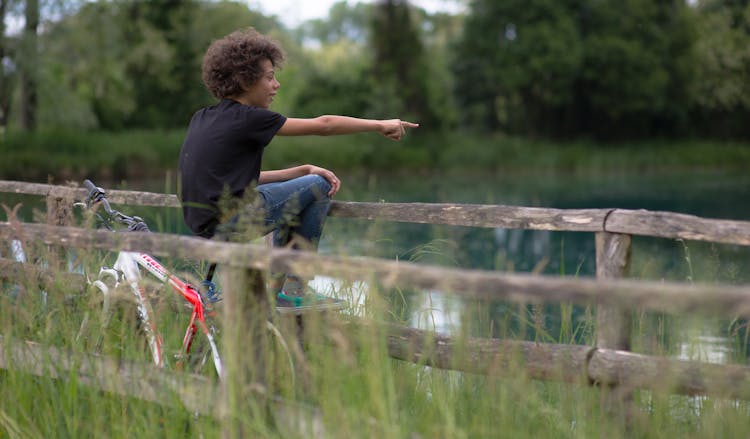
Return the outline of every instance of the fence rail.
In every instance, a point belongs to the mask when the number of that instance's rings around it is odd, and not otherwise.
[[[114,234],[106,231],[35,224],[14,224],[0,221],[0,239],[20,238],[49,245],[61,245],[74,248],[109,249],[146,252],[159,256],[170,256],[189,259],[209,255],[212,261],[228,266],[278,272],[289,271],[308,277],[320,274],[351,281],[364,280],[387,287],[399,286],[446,291],[466,299],[507,300],[524,303],[535,302],[566,302],[638,307],[660,311],[710,313],[719,312],[750,316],[750,286],[734,286],[710,284],[691,284],[676,282],[641,281],[618,279],[605,281],[591,278],[573,278],[459,269],[366,257],[345,257],[278,249],[251,244],[223,243],[192,237],[167,234],[134,232],[123,234]]]
[[[623,280],[629,264],[631,235],[705,241],[750,246],[750,222],[702,218],[678,213],[615,209],[559,209],[455,204],[334,202],[329,215],[345,218],[482,227],[588,232],[596,233],[597,279],[555,277],[457,269],[362,257],[341,257],[263,247],[251,244],[221,243],[196,238],[155,233],[116,234],[63,226],[70,200],[85,197],[85,189],[18,182],[0,181],[0,192],[47,196],[48,224],[23,224],[12,218],[0,225],[0,239],[19,239],[66,247],[128,250],[193,259],[206,255],[233,270],[285,271],[307,276],[322,274],[346,280],[363,280],[388,287],[395,285],[448,292],[466,298],[485,300],[508,300],[522,303],[537,302],[571,302],[597,305],[597,347],[571,345],[541,344],[506,340],[456,339],[411,328],[391,327],[388,332],[388,355],[405,360],[477,373],[502,373],[504,362],[520,352],[527,373],[531,378],[571,381],[577,379],[609,386],[655,388],[669,384],[672,391],[688,394],[710,394],[750,399],[750,367],[710,364],[637,354],[627,351],[629,343],[624,325],[629,321],[628,310],[634,307],[678,313],[721,313],[750,317],[750,285],[738,286]],[[110,190],[107,195],[112,203],[168,207],[180,207],[176,195]],[[27,273],[27,269],[0,260],[0,270],[7,273]],[[457,342],[470,354],[463,363],[456,363],[453,353]],[[46,274],[31,271],[41,279],[49,279]]]
[[[677,239],[696,240],[750,246],[750,222],[718,219],[709,219],[679,213],[641,210],[613,209],[563,209],[471,204],[399,203],[333,202],[329,215],[335,217],[401,222],[437,224],[489,228],[505,228],[558,231],[604,232]],[[69,199],[82,199],[87,195],[84,188],[69,187],[0,180],[0,193],[11,193]],[[114,204],[121,204],[178,208],[182,206],[176,195],[133,191],[107,190],[108,199]]]
[[[519,358],[527,375],[534,379],[573,382],[586,382],[598,385],[648,389],[660,389],[687,395],[699,394],[742,399],[750,399],[750,366],[712,364],[580,345],[529,342],[523,341],[472,338],[458,339],[413,328],[391,325],[387,332],[389,353],[392,357],[445,369],[461,370],[467,372],[512,377],[517,371],[513,362]],[[454,352],[460,350],[465,358],[458,364]]]

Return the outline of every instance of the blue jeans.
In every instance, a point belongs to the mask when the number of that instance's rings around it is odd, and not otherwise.
[[[245,208],[242,214],[236,215],[226,224],[219,226],[216,234],[233,233],[243,229],[242,225],[252,224],[255,231],[263,234],[273,231],[273,242],[275,247],[283,247],[292,242],[292,248],[300,248],[299,238],[303,238],[304,244],[316,249],[319,242],[330,205],[329,192],[332,188],[326,179],[318,175],[306,175],[292,180],[257,185],[256,192],[260,195],[255,203]]]

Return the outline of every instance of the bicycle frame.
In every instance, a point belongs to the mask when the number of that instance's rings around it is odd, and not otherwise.
[[[112,269],[102,268],[98,280],[92,283],[105,295],[105,306],[109,296],[109,288],[102,278],[106,276],[113,276],[115,287],[124,282],[135,296],[138,304],[138,315],[144,325],[154,363],[163,368],[162,339],[151,316],[150,305],[140,284],[142,278],[139,265],[160,281],[167,284],[192,305],[192,314],[183,339],[182,349],[178,357],[178,366],[182,366],[182,361],[189,357],[195,336],[199,329],[205,335],[210,347],[213,363],[220,379],[223,375],[223,367],[213,335],[206,321],[206,307],[203,297],[197,288],[170,272],[154,258],[145,253],[138,252],[120,251]],[[88,180],[83,183],[89,190],[89,195],[85,204],[86,208],[95,203],[101,203],[108,217],[105,223],[110,230],[115,229],[107,224],[114,222],[127,225],[129,230],[148,231],[146,224],[139,217],[130,217],[110,208],[103,191]],[[216,293],[211,288],[208,294],[209,299],[214,298]]]
[[[183,341],[182,354],[185,358],[189,355],[194,338],[199,328],[206,337],[210,345],[212,357],[218,376],[222,376],[222,366],[215,341],[206,321],[205,315],[206,309],[203,299],[199,291],[189,283],[183,281],[171,273],[154,258],[145,253],[133,252],[120,252],[114,268],[123,272],[132,289],[137,289],[141,271],[137,269],[138,264],[162,282],[166,283],[192,305],[192,313]]]
[[[106,283],[102,281],[102,277],[109,276],[113,278],[115,289],[119,286],[122,280],[124,280],[136,299],[138,316],[144,326],[152,358],[155,364],[159,367],[163,367],[162,339],[156,327],[154,320],[150,315],[153,314],[149,309],[146,296],[140,285],[141,274],[135,259],[132,253],[128,252],[120,252],[116,261],[112,269],[102,267],[100,270],[99,279],[93,283],[104,295],[104,301],[105,313],[109,305],[109,288]]]

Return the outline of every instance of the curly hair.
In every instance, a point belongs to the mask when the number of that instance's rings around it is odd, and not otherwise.
[[[236,31],[221,39],[212,41],[203,58],[202,71],[202,79],[206,87],[212,95],[219,99],[230,97],[243,92],[243,86],[249,86],[259,80],[264,72],[260,69],[260,62],[264,59],[269,59],[274,67],[280,66],[284,59],[284,52],[276,42],[252,28]]]

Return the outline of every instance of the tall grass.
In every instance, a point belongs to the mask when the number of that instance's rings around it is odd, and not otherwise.
[[[450,371],[388,358],[386,331],[377,324],[351,325],[351,312],[308,315],[305,322],[304,356],[297,347],[295,321],[276,316],[272,320],[279,333],[269,334],[270,342],[265,351],[268,390],[291,402],[319,408],[327,437],[430,438],[520,437],[593,438],[747,437],[750,432],[750,403],[712,398],[691,398],[643,390],[634,393],[633,416],[628,428],[621,417],[603,409],[601,403],[607,390],[590,386],[584,378],[572,384],[530,380],[519,357],[511,360],[500,378]],[[0,373],[0,435],[11,437],[219,437],[223,426],[220,419],[194,413],[180,405],[166,406],[98,391],[69,373],[58,380],[49,376],[32,376],[25,370],[10,369]],[[0,327],[4,340],[32,340],[77,352],[95,352],[112,357],[149,363],[143,337],[139,333],[133,304],[125,298],[114,308],[112,321],[106,328],[96,323],[101,300],[95,291],[76,291],[63,284],[47,291],[46,300],[33,281],[6,282],[0,297]],[[455,335],[460,340],[470,329],[474,335],[526,339],[533,330],[540,342],[574,343],[579,330],[591,338],[594,316],[588,312],[575,321],[569,316],[559,334],[551,333],[535,309],[513,306],[504,330],[490,327],[492,319],[482,318],[491,303],[465,307],[462,321],[470,323]],[[187,316],[178,299],[165,289],[154,285],[157,311],[168,354],[178,348]],[[261,410],[244,414],[245,429],[254,437],[306,437],[306,433],[294,433],[295,419],[276,418]],[[374,322],[408,317],[393,310],[394,291],[380,289],[373,279],[364,304],[356,313]],[[648,325],[658,326],[650,349],[671,354],[670,342],[657,334],[668,334],[665,321],[643,315],[636,321],[634,338],[655,332]],[[440,240],[410,251],[411,258],[434,258],[451,246]],[[79,252],[79,262],[89,270],[95,270],[108,255],[97,252]],[[334,293],[351,303],[360,303],[353,288],[338,286]],[[40,258],[48,258],[45,245],[32,249]],[[24,291],[15,298],[8,293],[18,282]],[[89,319],[83,337],[76,338],[88,313]],[[702,324],[696,319],[679,330]],[[189,264],[187,276],[196,275]],[[210,370],[203,372],[210,378],[215,378]],[[571,312],[562,304],[563,315]],[[744,339],[747,333],[738,333],[737,338]]]

